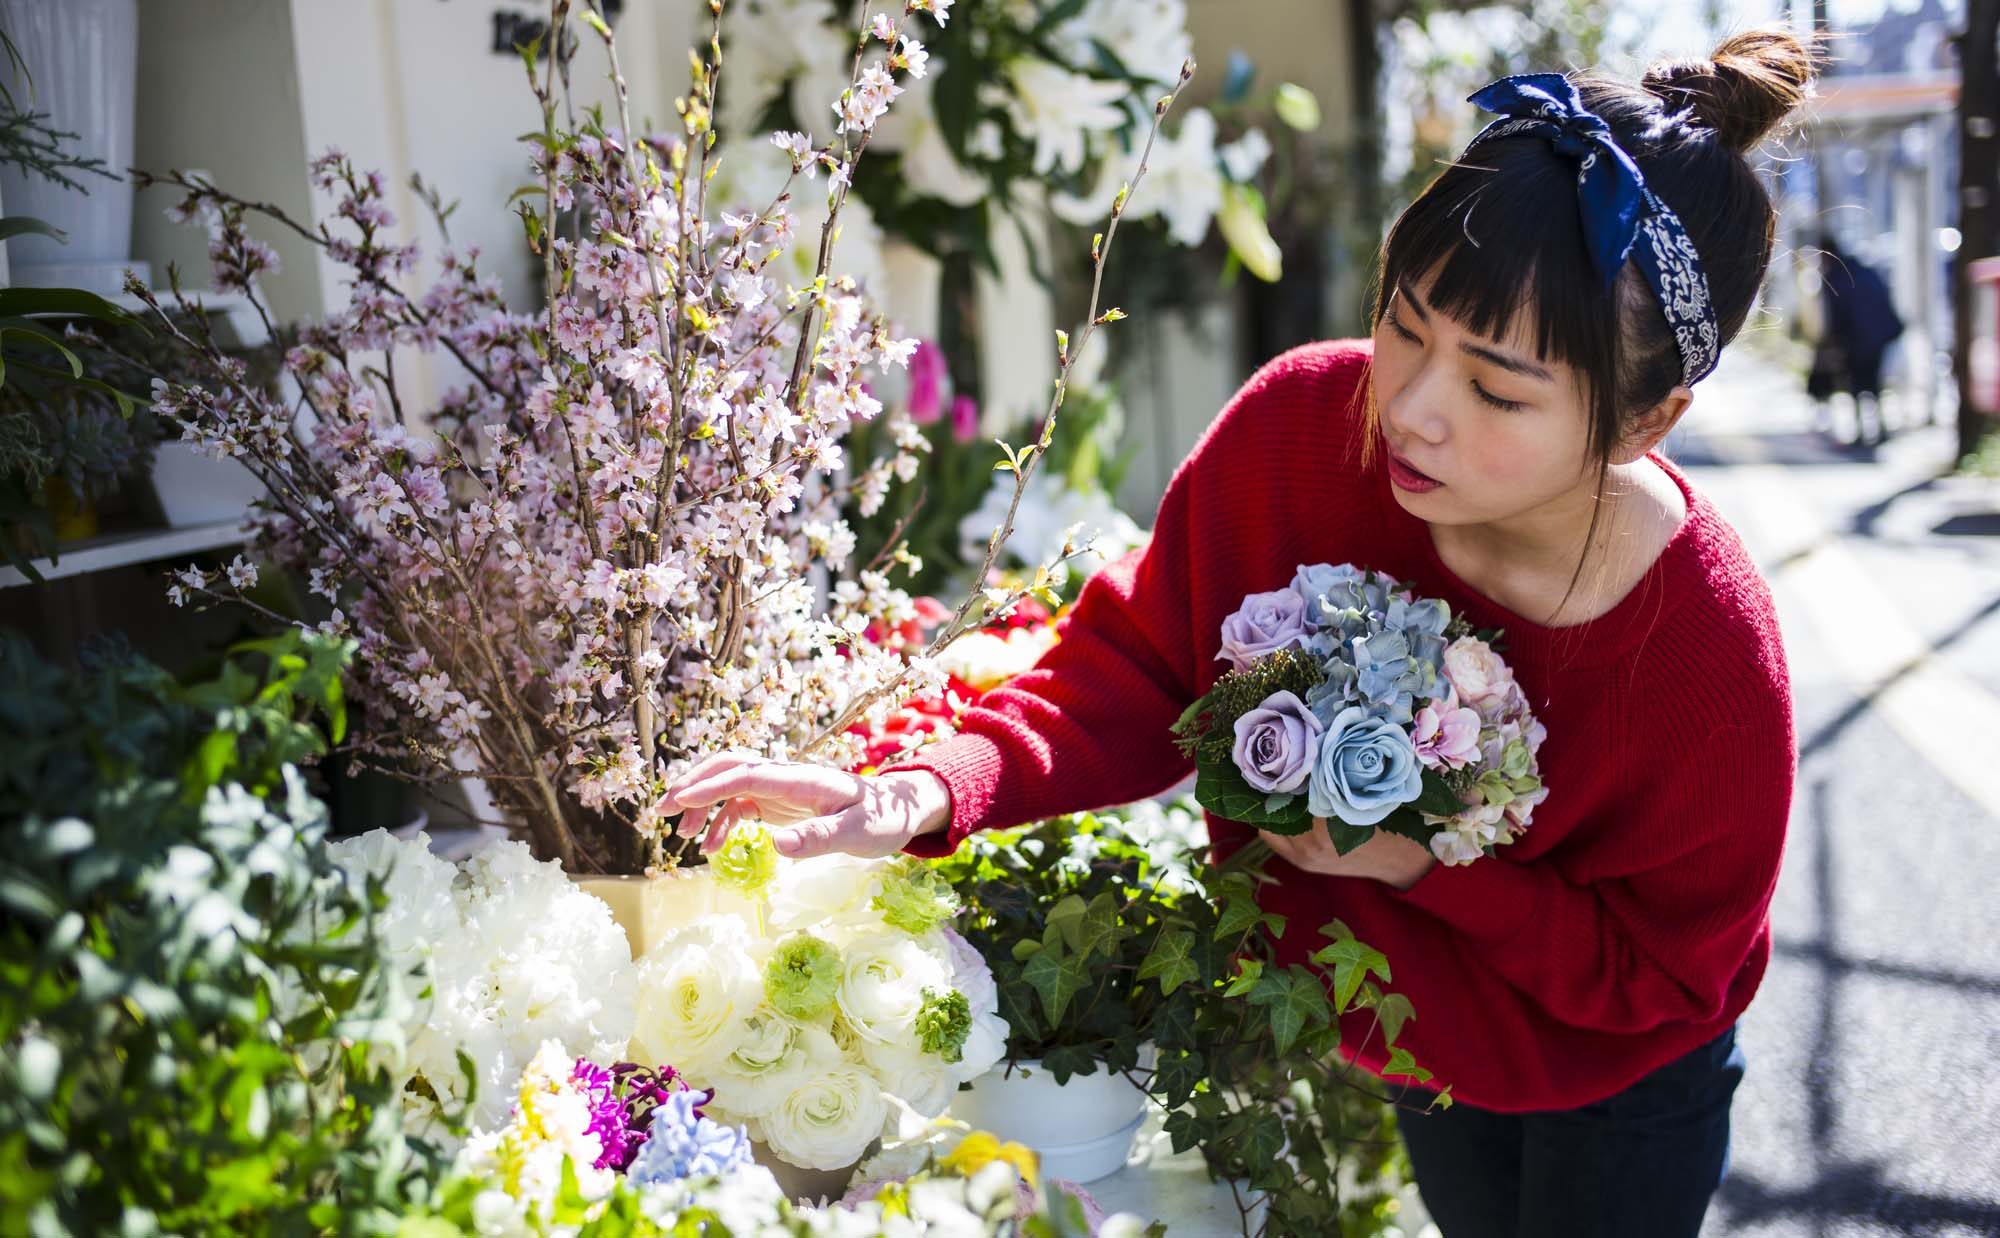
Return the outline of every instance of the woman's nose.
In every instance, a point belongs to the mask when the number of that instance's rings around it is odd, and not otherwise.
[[[1383,415],[1392,432],[1401,437],[1416,437],[1433,444],[1441,444],[1449,434],[1449,421],[1446,412],[1447,389],[1441,367],[1427,363],[1418,368],[1384,406]]]

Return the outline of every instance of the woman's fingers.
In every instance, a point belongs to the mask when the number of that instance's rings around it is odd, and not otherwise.
[[[838,814],[807,819],[787,828],[773,831],[772,838],[778,853],[791,859],[806,859],[842,849],[839,844],[849,829],[850,820],[858,809],[850,808]]]
[[[765,760],[752,753],[741,751],[733,751],[711,755],[698,762],[684,771],[665,788],[664,799],[674,806],[685,807],[691,806],[682,796],[689,788],[730,769]]]

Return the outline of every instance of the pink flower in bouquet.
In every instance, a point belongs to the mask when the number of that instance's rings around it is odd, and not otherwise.
[[[1238,610],[1223,621],[1219,657],[1228,659],[1236,670],[1243,670],[1263,656],[1293,645],[1303,645],[1307,635],[1305,627],[1306,602],[1295,590],[1286,589],[1247,595]]]
[[[908,374],[909,389],[907,409],[910,420],[919,425],[928,425],[939,419],[943,411],[943,386],[948,375],[944,355],[935,343],[925,339],[919,343],[909,363]]]
[[[953,438],[957,443],[969,443],[979,438],[980,408],[970,395],[960,394],[954,398],[951,410]]]
[[[1451,643],[1444,652],[1444,673],[1464,704],[1480,710],[1489,701],[1505,698],[1514,686],[1513,672],[1501,657],[1484,641],[1467,635]]]
[[[1414,719],[1413,739],[1419,759],[1428,767],[1448,766],[1460,770],[1480,756],[1481,718],[1478,711],[1460,706],[1455,688],[1442,700],[1434,700],[1419,710]]]

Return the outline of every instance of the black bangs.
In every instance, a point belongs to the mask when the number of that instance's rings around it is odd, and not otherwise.
[[[1378,324],[1398,287],[1418,288],[1427,276],[1426,303],[1469,331],[1496,339],[1507,337],[1522,314],[1530,317],[1523,333],[1541,359],[1573,366],[1584,379],[1593,449],[1616,429],[1614,377],[1618,370],[1618,303],[1596,274],[1583,240],[1576,191],[1576,167],[1539,138],[1502,138],[1478,148],[1441,173],[1398,218],[1385,243],[1373,320]]]

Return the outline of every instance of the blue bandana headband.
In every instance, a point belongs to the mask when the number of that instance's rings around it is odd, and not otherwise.
[[[1682,357],[1683,384],[1690,385],[1714,370],[1722,346],[1709,288],[1695,247],[1677,216],[1646,185],[1638,166],[1614,139],[1606,122],[1585,107],[1574,85],[1560,73],[1507,76],[1471,95],[1467,101],[1504,117],[1488,125],[1467,147],[1467,154],[1486,141],[1523,134],[1548,138],[1557,152],[1577,162],[1579,203],[1585,241],[1594,267],[1608,292],[1628,256],[1634,261],[1657,296]]]

